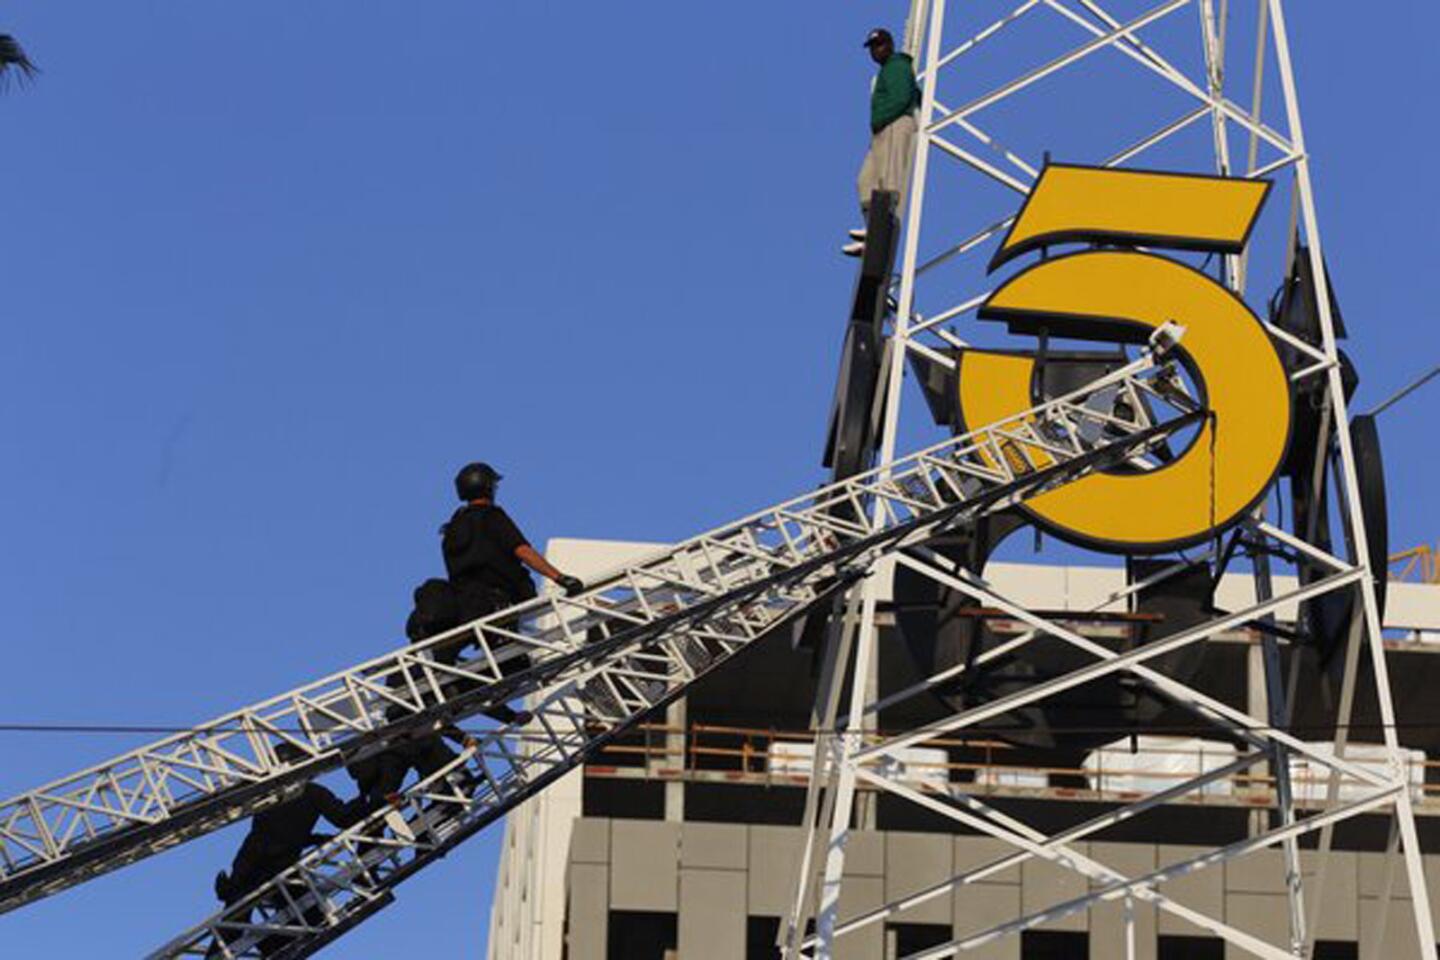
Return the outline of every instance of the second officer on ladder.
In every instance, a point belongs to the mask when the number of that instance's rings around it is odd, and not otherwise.
[[[537,591],[526,567],[557,583],[569,596],[584,591],[581,580],[561,573],[533,548],[508,515],[495,503],[496,489],[501,477],[489,464],[477,462],[464,466],[455,477],[456,492],[463,504],[442,528],[442,549],[448,577],[457,595],[462,621],[469,621],[534,597]]]
[[[361,820],[367,809],[363,795],[344,803],[322,784],[311,781],[277,804],[257,812],[228,872],[222,871],[215,877],[214,890],[227,909],[297,861],[308,848],[327,842],[330,837],[314,833],[319,821],[323,819],[342,831]],[[276,760],[289,764],[301,762],[306,756],[299,748],[287,742],[275,747]],[[268,938],[258,944],[260,956],[267,956],[284,946],[285,941]],[[228,939],[222,936],[211,948],[206,957],[221,957],[221,942]],[[251,910],[246,908],[240,916],[231,918],[242,924],[249,922]],[[307,922],[319,923],[323,918],[313,914],[313,907],[304,915]],[[271,896],[278,901],[283,895],[277,891]]]

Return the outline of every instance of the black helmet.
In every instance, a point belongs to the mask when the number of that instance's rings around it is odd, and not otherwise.
[[[459,499],[468,502],[473,500],[493,498],[496,484],[503,477],[488,464],[481,462],[467,464],[455,476],[455,487]]]

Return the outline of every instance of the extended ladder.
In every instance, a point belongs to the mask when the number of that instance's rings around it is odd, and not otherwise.
[[[1151,463],[1146,455],[1177,430],[1197,423],[1199,410],[1158,424],[1147,409],[1157,396],[1146,375],[1156,367],[1149,354],[1124,369],[1027,413],[922,451],[892,465],[776,506],[620,573],[594,594],[571,600],[548,598],[529,622],[534,634],[511,628],[505,636],[547,660],[521,675],[504,679],[493,664],[495,617],[474,625],[483,651],[466,666],[508,696],[531,694],[535,717],[523,728],[501,727],[474,740],[452,765],[407,790],[395,809],[382,809],[310,853],[242,901],[215,914],[156,951],[151,957],[305,957],[391,903],[395,886],[591,756],[600,747],[688,689],[700,677],[863,576],[881,558],[924,541],[942,529],[1009,506],[1110,465]],[[487,699],[467,694],[449,706],[452,715],[465,714]],[[606,616],[619,607],[626,611],[617,624]],[[1131,402],[1112,403],[1118,393]]]
[[[1020,499],[1126,454],[1127,443],[1149,448],[1180,421],[1157,425],[1144,399],[1160,396],[1150,383],[1158,361],[1148,352],[1121,370],[1031,411],[932,447],[893,465],[782,503],[686,542],[605,578],[579,597],[542,597],[418,644],[403,648],[138,749],[0,804],[0,911],[11,909],[233,822],[283,798],[297,782],[385,747],[420,728],[468,716],[497,703],[575,682],[584,683],[592,717],[605,719],[609,706],[649,702],[650,673],[632,655],[645,646],[674,659],[671,667],[687,678],[808,604],[846,561],[868,550],[869,539],[913,521],[943,523],[983,499]],[[476,651],[461,662],[438,655],[466,640]],[[1131,395],[1128,404],[1092,403],[1119,392]],[[294,745],[298,759],[276,755],[282,744]],[[783,584],[789,600],[775,599]]]

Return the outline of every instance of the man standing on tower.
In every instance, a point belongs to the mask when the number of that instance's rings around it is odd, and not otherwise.
[[[914,111],[921,98],[910,55],[896,51],[892,35],[885,28],[875,28],[867,35],[864,45],[880,68],[873,84],[870,115],[872,139],[858,178],[858,185],[862,216],[867,218],[872,192],[886,191],[897,194],[896,215],[901,215],[910,174],[917,128]],[[864,251],[865,229],[850,230],[852,241],[843,247],[844,254],[859,257]]]

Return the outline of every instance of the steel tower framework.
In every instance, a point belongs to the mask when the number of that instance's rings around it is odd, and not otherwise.
[[[1124,903],[1128,956],[1135,956],[1133,904],[1144,901],[1266,960],[1311,956],[1332,827],[1362,814],[1391,814],[1391,848],[1402,852],[1420,955],[1435,960],[1436,946],[1410,795],[1397,737],[1373,577],[1372,572],[1350,432],[1328,425],[1349,423],[1317,213],[1282,0],[1031,0],[953,4],[943,0],[913,0],[905,34],[923,89],[898,276],[879,447],[881,469],[892,460],[902,427],[902,382],[912,354],[953,368],[950,351],[968,344],[951,326],[977,311],[993,285],[973,263],[1006,231],[1049,157],[1071,162],[1276,180],[1269,208],[1244,251],[1215,263],[1221,282],[1243,298],[1249,277],[1273,266],[1273,283],[1289,273],[1295,250],[1310,258],[1322,339],[1308,344],[1267,321],[1269,333],[1305,358],[1292,383],[1322,381],[1323,408],[1320,435],[1291,438],[1316,447],[1318,470],[1332,466],[1351,551],[1332,551],[1305,541],[1259,509],[1240,525],[1255,547],[1256,604],[1128,652],[1117,653],[1000,594],[978,576],[923,546],[902,551],[891,560],[1030,625],[1031,632],[981,656],[978,665],[1047,635],[1093,657],[1085,667],[904,733],[882,737],[873,732],[879,709],[957,677],[963,663],[882,698],[875,684],[878,577],[852,590],[843,624],[832,637],[814,717],[817,734],[794,905],[780,936],[786,957],[831,958],[846,935],[932,898],[955,895],[963,910],[964,887],[1034,857],[1077,872],[1089,880],[1089,895],[1004,919],[910,959],[952,956],[1103,902]],[[900,779],[897,754],[938,735],[955,735],[1098,678],[1122,674],[1185,707],[1196,719],[1249,745],[1233,763],[1058,833],[1048,833],[975,797],[919,788]],[[1354,595],[1334,743],[1316,746],[1286,732],[1285,689],[1276,639],[1264,638],[1268,716],[1250,716],[1164,673],[1155,659],[1243,624],[1272,619],[1280,608],[1335,591]],[[934,813],[1013,848],[1002,858],[842,922],[839,912],[847,836],[857,826],[857,789],[863,787]],[[1276,822],[1243,840],[1143,875],[1126,874],[1084,854],[1073,844],[1223,777],[1269,763],[1276,783]],[[1289,906],[1289,940],[1275,944],[1176,901],[1166,893],[1167,881],[1268,847],[1283,848]],[[1390,761],[1384,776],[1346,761],[1347,731],[1363,656],[1368,659]],[[1328,771],[1325,809],[1298,819],[1288,783],[1291,755]],[[1266,548],[1317,564],[1326,575],[1278,596],[1271,591]],[[1301,872],[1299,838],[1319,832],[1316,871],[1307,881]],[[1175,101],[1174,111],[1147,127],[1144,115],[1160,89]],[[1394,880],[1391,856],[1378,921],[1383,932]],[[1029,152],[1019,148],[1026,121],[1043,125]],[[1163,573],[1111,595],[1112,604],[1167,575]],[[1095,95],[1086,84],[1107,70],[1108,86]],[[1359,787],[1339,802],[1340,779]],[[1237,75],[1244,90],[1237,100],[1229,91]]]

